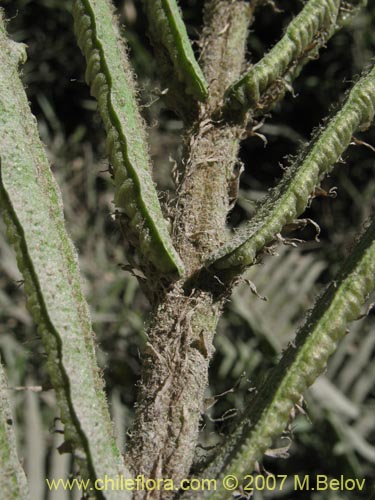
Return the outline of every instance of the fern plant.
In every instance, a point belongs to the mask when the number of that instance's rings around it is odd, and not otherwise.
[[[128,258],[150,303],[152,314],[142,355],[142,371],[131,438],[124,451],[116,445],[102,380],[95,354],[94,335],[80,280],[76,253],[65,228],[60,190],[55,183],[18,73],[26,58],[25,47],[8,39],[3,17],[0,22],[0,202],[9,240],[14,247],[25,284],[28,306],[37,324],[47,356],[46,364],[64,425],[65,449],[72,452],[82,477],[91,481],[87,496],[95,498],[147,499],[192,498],[229,499],[232,494],[222,478],[233,476],[240,486],[241,478],[255,470],[258,462],[287,424],[292,409],[308,386],[326,369],[328,359],[346,333],[347,324],[357,318],[375,284],[375,220],[369,220],[334,281],[319,298],[277,365],[267,374],[224,443],[201,463],[198,477],[218,479],[216,491],[183,491],[191,474],[208,384],[208,368],[214,352],[213,338],[226,301],[251,266],[299,220],[322,181],[351,143],[353,135],[370,127],[375,111],[375,68],[367,68],[323,126],[319,127],[286,169],[283,178],[256,206],[254,216],[236,231],[228,230],[227,217],[237,196],[239,174],[236,168],[241,137],[256,126],[282,97],[310,59],[317,56],[328,40],[345,24],[350,22],[365,2],[354,0],[309,0],[286,29],[283,38],[256,64],[243,71],[249,27],[262,1],[205,0],[204,23],[200,39],[201,55],[198,63],[175,0],[143,0],[161,78],[168,90],[165,94],[166,105],[184,120],[183,151],[174,207],[167,218],[152,179],[152,163],[149,155],[145,126],[138,107],[136,84],[111,0],[74,0],[72,10],[77,41],[86,60],[86,79],[96,100],[106,133],[117,218],[127,244]],[[0,371],[0,428],[1,486],[10,498],[28,498],[27,483],[16,453],[5,380]],[[174,488],[130,491],[100,488],[103,477],[140,477],[156,480],[169,478]]]

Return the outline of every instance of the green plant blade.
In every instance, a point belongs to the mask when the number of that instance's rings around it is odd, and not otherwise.
[[[9,402],[7,384],[4,370],[0,362],[0,489],[2,497],[11,500],[28,500],[30,497],[28,486],[25,474],[21,466],[17,455],[16,440],[13,428],[14,424]]]
[[[216,457],[203,473],[201,477],[222,478],[229,474],[241,479],[254,470],[256,460],[260,459],[266,450],[271,447],[272,439],[281,434],[286,425],[293,406],[304,392],[326,368],[328,359],[334,352],[338,343],[345,335],[348,323],[358,318],[363,305],[375,286],[375,217],[359,241],[353,252],[345,262],[338,276],[320,297],[312,311],[308,314],[304,324],[298,332],[295,341],[290,344],[277,365],[258,389],[257,393],[245,411],[245,416],[235,432],[229,438]],[[227,500],[229,491],[223,490],[219,480],[218,489],[214,494],[205,496],[211,500]]]
[[[35,119],[30,111],[27,98],[18,74],[18,63],[24,59],[24,49],[6,38],[4,25],[0,17],[0,201],[9,239],[16,251],[18,266],[24,277],[28,306],[39,329],[47,355],[47,368],[56,393],[66,440],[70,445],[84,477],[93,479],[122,474],[129,477],[121,456],[116,446],[101,378],[95,357],[95,348],[88,306],[83,296],[75,250],[65,228],[61,195],[50,170],[46,154],[39,138]],[[108,491],[105,498],[119,499],[128,498],[125,493]],[[102,498],[102,493],[98,491],[94,496]]]
[[[208,94],[207,85],[201,69],[195,58],[181,14],[178,6],[176,0],[143,0],[144,5],[149,24],[150,31],[154,44],[162,44],[168,53],[178,78],[185,86],[186,92],[201,101],[205,100]]]
[[[310,195],[325,175],[331,171],[334,165],[348,146],[354,133],[369,127],[374,116],[375,108],[375,66],[367,75],[360,79],[348,95],[346,100],[341,108],[328,123],[326,127],[318,131],[309,145],[289,168],[280,183],[259,204],[255,216],[225,245],[209,258],[207,264],[217,269],[242,269],[252,264],[256,257],[257,253],[273,240],[286,224],[293,222],[306,208]]]
[[[130,239],[136,240],[135,245],[143,258],[161,272],[176,272],[183,275],[183,264],[174,247],[163,216],[155,187],[152,180],[149,155],[144,131],[145,127],[140,115],[135,97],[136,93],[130,66],[128,62],[125,47],[117,28],[117,21],[114,16],[109,0],[74,0],[73,5],[73,13],[75,30],[78,42],[87,62],[86,78],[91,88],[91,93],[97,98],[99,110],[107,133],[107,149],[114,171],[115,193],[115,204],[126,218]]]
[[[300,73],[305,64],[312,59],[317,57],[320,50],[337,30],[347,23],[355,16],[366,1],[355,1],[343,2],[339,0],[309,0],[303,9],[288,26],[284,35],[281,39],[259,62],[253,66],[236,82],[226,90],[224,112],[234,117],[242,116],[251,109],[254,114],[262,114],[269,110],[284,94],[287,88]]]

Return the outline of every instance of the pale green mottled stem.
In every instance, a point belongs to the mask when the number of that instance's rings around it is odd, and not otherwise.
[[[375,110],[375,67],[354,86],[340,110],[334,115],[325,128],[319,130],[306,150],[302,152],[284,176],[282,180],[258,206],[256,214],[232,239],[209,258],[207,264],[217,269],[242,269],[254,262],[256,255],[280,233],[284,226],[294,221],[305,209],[308,203],[310,195],[326,174],[332,170],[333,166],[348,146],[354,133],[369,127],[373,118]]]
[[[302,69],[309,60],[316,58],[320,50],[334,33],[355,16],[366,1],[355,1],[344,2],[340,0],[309,0],[298,16],[289,24],[283,37],[258,63],[253,66],[236,82],[226,90],[224,112],[238,119],[242,117],[249,110],[256,114],[264,113],[283,97],[286,89],[300,73]]]
[[[150,32],[152,36],[153,43],[157,44],[161,43],[168,53],[178,79],[184,83],[187,93],[192,95],[198,100],[206,100],[208,93],[207,85],[201,69],[195,58],[181,14],[178,6],[176,0],[143,0],[148,20]]]
[[[154,268],[164,273],[183,273],[183,265],[172,243],[152,179],[148,148],[145,137],[145,127],[139,113],[134,82],[124,43],[120,36],[110,0],[74,0],[73,11],[75,30],[78,42],[87,62],[86,78],[91,88],[91,93],[97,98],[99,109],[107,134],[107,149],[113,168],[115,187],[115,205],[124,213],[126,229],[131,242],[142,257],[144,263],[151,263]]]
[[[260,460],[265,451],[271,446],[273,438],[281,434],[287,423],[290,412],[303,393],[325,369],[328,359],[335,350],[339,341],[346,333],[348,324],[360,315],[361,308],[375,286],[375,219],[365,232],[351,255],[343,265],[341,272],[319,299],[292,343],[284,353],[280,362],[272,371],[258,390],[257,395],[245,411],[244,419],[232,436],[230,436],[213,461],[201,475],[206,478],[221,478],[230,473],[240,478],[254,470],[256,460]],[[222,489],[220,479],[218,489],[214,494],[204,496],[200,493],[199,498],[208,498],[212,500],[227,500],[228,492]]]
[[[25,474],[21,466],[17,456],[16,439],[14,432],[14,423],[11,411],[8,395],[8,390],[6,378],[4,370],[0,363],[0,489],[2,497],[11,500],[27,500],[30,498],[28,486]]]
[[[9,239],[16,251],[18,265],[23,275],[29,310],[38,326],[47,355],[47,368],[55,391],[64,427],[65,440],[70,444],[83,476],[92,479],[120,474],[129,475],[116,446],[100,373],[95,358],[95,348],[88,308],[82,292],[76,252],[66,231],[64,222],[61,195],[52,175],[44,149],[39,138],[35,119],[30,111],[26,94],[18,75],[18,64],[25,59],[24,47],[7,40],[3,23],[0,17],[0,201]],[[105,497],[109,499],[131,498],[126,493],[108,491]],[[103,494],[99,491],[92,495],[103,499]]]

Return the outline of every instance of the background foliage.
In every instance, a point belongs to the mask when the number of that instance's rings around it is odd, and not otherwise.
[[[134,277],[119,268],[126,263],[121,235],[113,219],[112,190],[104,152],[104,135],[94,102],[84,81],[84,62],[74,39],[69,0],[7,0],[3,3],[12,37],[27,44],[29,60],[24,67],[23,80],[58,182],[62,190],[68,229],[77,247],[98,343],[99,360],[103,369],[120,444],[126,441],[125,417],[132,414],[140,368],[139,353],[144,343],[144,326],[148,319],[148,306]],[[314,240],[314,227],[309,227],[296,235],[309,241],[297,248],[277,247],[278,257],[265,257],[263,265],[255,266],[247,275],[267,302],[254,295],[246,282],[236,291],[220,324],[216,342],[216,355],[211,368],[211,393],[207,395],[207,411],[202,420],[202,447],[217,444],[230,426],[232,417],[241,411],[245,395],[277,360],[315,296],[331,278],[350,247],[354,235],[375,207],[375,152],[363,146],[353,146],[322,187],[327,191],[339,185],[337,198],[324,196],[316,199],[305,215],[320,223],[321,231],[320,244]],[[375,479],[371,464],[375,459],[375,374],[372,368],[375,357],[375,324],[373,311],[366,319],[356,322],[332,359],[327,372],[308,393],[304,407],[309,417],[300,414],[291,424],[293,440],[287,461],[282,459],[290,442],[286,437],[280,440],[277,459],[269,457],[263,462],[266,469],[276,474],[326,474],[331,476],[366,477],[369,483]],[[336,35],[322,52],[320,59],[309,64],[288,95],[258,131],[262,136],[250,136],[242,142],[241,155],[245,168],[241,181],[239,201],[231,216],[234,226],[252,215],[254,204],[281,175],[280,158],[294,154],[301,141],[305,141],[352,79],[375,54],[375,5],[371,6],[349,27]],[[15,390],[13,395],[21,451],[34,499],[68,499],[67,493],[48,495],[44,487],[44,477],[65,477],[72,466],[69,455],[58,456],[56,448],[61,442],[53,393],[43,366],[44,355],[36,329],[28,314],[14,256],[5,241],[3,222],[0,222],[0,354],[7,367],[11,387],[35,386],[38,391]],[[146,33],[145,21],[139,0],[118,1],[139,83],[143,114],[149,126],[150,148],[154,160],[155,178],[167,201],[173,203],[172,165],[179,159],[182,124],[177,117],[163,108],[156,68]],[[277,4],[284,12],[276,14],[270,5],[259,10],[249,38],[249,57],[254,63],[278,40],[285,25],[301,7],[301,2],[283,0]],[[196,40],[201,21],[203,1],[180,1],[190,37]],[[333,500],[355,498],[342,492],[302,493],[307,500]],[[373,127],[359,138],[375,146],[375,131]],[[284,497],[292,500],[303,497],[284,490]],[[256,500],[271,497],[257,493]],[[221,398],[212,397],[227,391]]]

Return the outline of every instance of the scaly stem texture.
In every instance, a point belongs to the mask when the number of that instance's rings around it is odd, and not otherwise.
[[[172,477],[177,483],[188,475],[198,437],[200,415],[204,410],[203,401],[208,379],[208,366],[213,350],[212,339],[221,310],[222,302],[210,292],[192,288],[188,291],[183,282],[179,282],[161,296],[154,309],[155,315],[148,333],[148,343],[144,358],[135,425],[130,451],[135,472],[154,477]],[[251,18],[251,7],[247,1],[216,0],[208,2],[205,11],[205,25],[201,41],[203,73],[209,84],[209,95],[206,103],[200,105],[199,115],[186,133],[184,164],[185,170],[179,190],[178,204],[174,232],[177,248],[190,275],[200,265],[201,259],[221,243],[228,209],[228,177],[232,171],[238,150],[239,129],[212,123],[212,114],[222,100],[225,88],[231,81],[239,76],[244,59],[248,25]],[[140,491],[135,498],[146,498]],[[163,499],[168,497],[164,491]]]

